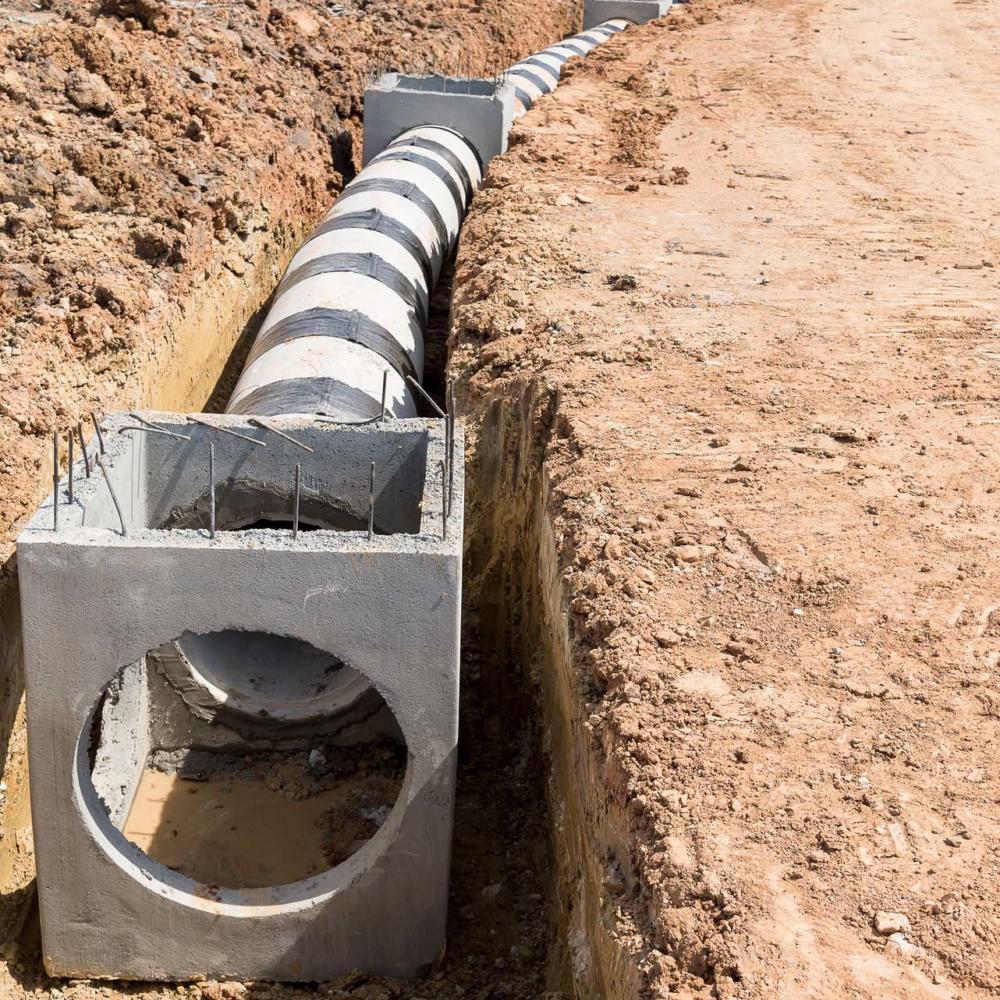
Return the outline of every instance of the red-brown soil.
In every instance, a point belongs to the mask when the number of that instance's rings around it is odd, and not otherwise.
[[[525,117],[469,216],[456,270],[452,368],[470,434],[464,787],[477,790],[458,804],[452,954],[436,978],[409,985],[352,978],[314,988],[232,983],[153,987],[47,982],[27,941],[17,962],[0,966],[0,996],[119,998],[491,997],[978,998],[1000,994],[997,786],[998,536],[995,339],[998,292],[996,62],[1000,31],[998,0],[890,0],[866,7],[801,0],[699,0],[659,24],[628,31],[570,69],[568,82]],[[47,143],[53,173],[78,172],[61,144],[95,145],[127,182],[92,182],[111,208],[66,208],[85,223],[67,231],[46,220],[3,236],[3,265],[33,266],[10,307],[24,366],[4,373],[27,425],[4,415],[12,471],[0,466],[11,523],[41,489],[46,431],[91,407],[138,402],[169,351],[157,329],[174,329],[207,267],[243,259],[241,224],[205,198],[263,207],[245,247],[255,269],[270,239],[270,270],[342,180],[328,143],[336,131],[314,71],[291,50],[291,4],[181,6],[144,1],[122,6],[255,34],[246,82],[219,71],[216,85],[183,81],[184,68],[215,54],[209,28],[195,30],[201,45],[108,15],[66,20],[67,3],[46,31],[4,26],[3,44],[56,45],[68,73],[86,61],[63,34],[114,35],[107,85],[156,110],[158,96],[137,96],[111,71],[121,60],[184,94],[169,133],[154,113],[134,112],[137,131],[108,127],[125,110],[70,112],[65,82],[51,96],[79,136],[63,138],[25,98],[0,97],[0,113],[30,120],[29,140]],[[447,52],[493,50],[500,8],[468,8]],[[540,689],[553,857],[541,848],[547,818],[536,776],[526,680]],[[377,27],[408,55],[441,28],[411,5]],[[51,280],[88,292],[75,309],[107,325],[89,332],[41,310]],[[380,19],[372,5],[320,30],[318,52],[342,42],[352,54]],[[124,324],[96,295],[105,260],[124,285],[113,295],[138,321]],[[503,22],[546,37],[556,22],[509,3]],[[290,107],[295,125],[232,112],[238,100]],[[226,186],[195,188],[168,179],[192,162]],[[195,115],[222,150],[202,162],[203,139],[183,137]],[[320,168],[290,143],[302,126],[326,156]],[[547,865],[556,881],[556,948],[547,937]],[[164,238],[159,259],[136,256],[146,230]],[[49,55],[13,67],[39,87]],[[30,829],[17,828],[22,871],[30,869]],[[518,652],[527,673],[496,670],[506,654]],[[354,135],[356,104],[338,112],[341,129]],[[332,90],[355,99],[361,85],[339,77]],[[150,194],[128,215],[130,183]],[[256,92],[268,71],[287,91]],[[45,217],[62,210],[54,181]],[[111,133],[141,145],[126,157]],[[328,5],[300,5],[325,24]],[[91,236],[56,253],[48,244]]]
[[[562,860],[567,891],[578,893],[579,865],[590,865],[596,881],[564,904],[594,906],[575,956],[582,996],[969,998],[1000,995],[998,692],[998,287],[996,61],[1000,37],[997,3],[894,0],[867,6],[762,0],[756,3],[699,3],[661,23],[623,34],[574,67],[571,80],[525,118],[467,223],[456,275],[454,370],[473,426],[479,475],[495,492],[479,502],[513,504],[540,489],[553,555],[536,546],[563,608],[549,632],[568,627],[569,648],[548,724],[576,734],[559,813],[585,817]]]

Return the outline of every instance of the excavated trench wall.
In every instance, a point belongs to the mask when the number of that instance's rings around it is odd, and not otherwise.
[[[497,398],[481,398],[458,377],[458,406],[467,428],[466,547],[466,620],[475,619],[496,685],[526,685],[534,691],[548,770],[546,783],[555,869],[551,897],[554,942],[548,973],[551,987],[586,1000],[629,1000],[641,994],[641,976],[629,949],[620,937],[617,900],[631,880],[625,834],[629,823],[602,769],[598,746],[587,726],[586,692],[581,689],[563,589],[544,460],[557,414],[557,394],[532,382],[522,383]]]

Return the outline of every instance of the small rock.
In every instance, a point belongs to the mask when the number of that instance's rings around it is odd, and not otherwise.
[[[19,102],[24,100],[27,95],[27,91],[24,82],[18,73],[12,67],[6,67],[0,75],[0,92],[7,94],[13,100]]]
[[[713,555],[716,550],[713,546],[701,545],[678,545],[671,548],[671,554],[676,561],[687,563],[694,563],[699,562]]]
[[[218,78],[215,72],[207,67],[196,65],[186,67],[187,74],[196,82],[203,83],[213,86],[217,84]]]
[[[909,933],[911,929],[910,922],[905,914],[887,911],[879,911],[875,914],[874,923],[875,930],[881,935],[886,936]]]
[[[885,945],[885,952],[904,958],[911,959],[923,956],[924,950],[911,942],[901,933],[893,933],[888,938]]]
[[[88,212],[98,210],[105,206],[106,200],[89,177],[68,171],[60,175],[55,185],[55,189],[61,197],[60,202],[61,206],[75,211]]]
[[[312,38],[319,34],[321,29],[321,24],[311,12],[304,8],[300,7],[283,12],[282,20],[289,30],[306,39]]]
[[[523,333],[526,328],[526,322],[524,317],[518,316],[512,322],[510,326],[510,331],[513,333]]]
[[[571,196],[564,192],[557,196],[555,203],[557,207],[567,207],[574,203]]]
[[[611,535],[605,543],[603,551],[604,556],[611,560],[618,560],[622,558],[623,551],[621,540],[617,535]]]
[[[673,648],[679,645],[682,638],[673,631],[669,629],[664,629],[657,632],[654,636],[656,643],[663,648]]]
[[[91,112],[100,115],[110,114],[114,109],[114,94],[101,77],[84,70],[75,70],[68,75],[65,82],[65,95],[80,111]]]
[[[589,196],[579,192],[578,191],[575,195],[576,201],[581,204],[592,204],[595,200]]]
[[[690,486],[680,486],[674,491],[678,495],[693,498],[699,498],[703,495],[701,490],[696,487]]]
[[[503,887],[501,883],[494,883],[481,890],[481,895],[486,901],[493,902],[497,900],[503,891]]]
[[[325,756],[321,749],[315,748],[309,751],[308,760],[308,764],[311,769],[318,770],[328,763]]]
[[[634,275],[624,274],[608,275],[606,280],[612,289],[618,291],[628,291],[635,290],[638,286],[637,280]]]

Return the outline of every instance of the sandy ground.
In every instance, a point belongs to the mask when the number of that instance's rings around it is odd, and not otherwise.
[[[1000,7],[995,1],[886,0],[878,5],[764,0],[699,4],[604,46],[523,121],[466,226],[456,279],[457,372],[469,411],[520,397],[529,384],[555,408],[545,462],[574,645],[574,677],[596,775],[622,809],[619,844],[594,843],[610,857],[603,912],[653,997],[974,998],[1000,995],[1000,901],[997,755],[1000,641],[998,602],[997,312],[1000,262],[997,79]]]

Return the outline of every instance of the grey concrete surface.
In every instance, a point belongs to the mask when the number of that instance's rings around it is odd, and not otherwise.
[[[409,129],[424,125],[442,126],[458,133],[475,149],[484,171],[493,157],[504,152],[514,112],[514,94],[512,86],[488,80],[450,78],[437,75],[413,76],[390,73],[382,76],[365,91],[363,161],[365,165],[396,138]]]
[[[95,750],[92,777],[94,788],[106,807],[113,824],[120,827],[124,824],[135,795],[145,762],[150,750],[150,701],[144,660],[140,660],[123,669],[110,683],[99,711],[101,739]]]
[[[646,23],[666,14],[672,6],[672,0],[584,0],[583,30],[587,30],[612,19],[619,18],[627,19],[637,25]]]
[[[118,429],[135,421],[118,416],[104,420],[107,464],[129,522],[123,536],[102,478],[77,468],[76,500],[69,505],[60,489],[60,530],[53,530],[50,495],[18,539],[26,669],[30,775],[44,954],[52,975],[173,981],[205,977],[323,981],[354,969],[411,977],[437,958],[444,947],[457,744],[463,492],[461,428],[456,429],[454,501],[442,538],[444,426],[442,421],[405,420],[348,429],[305,418],[271,418],[274,425],[315,449],[310,454],[236,416],[205,416],[213,424],[267,440],[266,450],[165,413],[143,416],[191,438],[187,441]],[[155,862],[124,838],[97,793],[89,759],[90,722],[104,692],[122,668],[187,632],[201,635],[227,629],[257,630],[306,642],[357,670],[385,700],[407,744],[407,769],[399,799],[376,835],[341,865],[304,881],[257,890],[204,886]],[[159,527],[165,511],[180,518],[204,500],[208,440],[214,441],[220,494],[232,483],[287,483],[297,462],[319,504],[360,513],[366,508],[368,461],[384,461],[387,472],[377,483],[377,503],[400,506],[383,523],[413,528],[369,538],[366,530],[314,530],[292,537],[288,528],[220,530],[212,540],[205,529]],[[122,758],[124,768],[134,766],[139,734]]]

